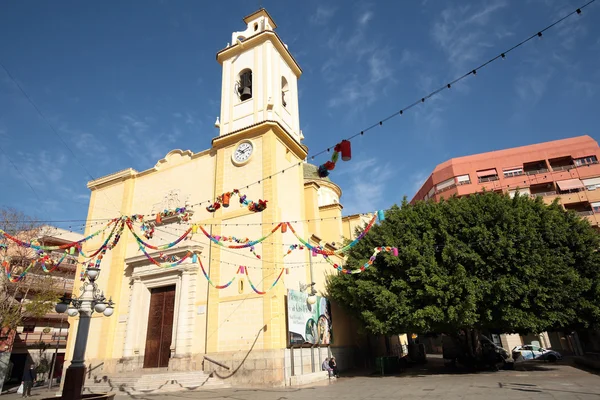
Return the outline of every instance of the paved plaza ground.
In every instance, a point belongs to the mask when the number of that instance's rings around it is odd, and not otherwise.
[[[180,400],[187,399],[210,400],[303,400],[330,399],[340,400],[399,399],[505,399],[509,400],[532,399],[600,399],[600,376],[568,365],[539,363],[518,366],[516,370],[478,373],[452,373],[430,366],[412,368],[402,375],[385,377],[360,375],[343,377],[337,380],[321,383],[299,388],[245,389],[240,388],[188,391],[130,397],[142,400]],[[33,391],[33,400],[53,396],[55,392],[39,391]],[[1,396],[7,399],[16,399],[21,397],[15,394]],[[124,400],[128,396],[118,396],[116,400]]]

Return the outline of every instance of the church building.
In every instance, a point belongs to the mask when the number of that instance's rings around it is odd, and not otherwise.
[[[320,177],[317,166],[306,163],[308,149],[299,125],[298,81],[303,71],[275,30],[277,25],[266,10],[262,9],[244,18],[245,30],[233,33],[230,44],[216,54],[222,68],[221,112],[217,122],[219,133],[209,149],[197,152],[186,149],[172,150],[147,171],[127,169],[88,182],[91,194],[87,221],[142,214],[151,221],[152,235],[144,237],[139,224],[133,224],[137,234],[156,247],[177,241],[193,224],[204,228],[167,250],[147,250],[152,258],[169,263],[193,252],[193,256],[172,267],[157,266],[144,254],[132,233],[125,227],[118,244],[104,255],[97,284],[116,303],[113,316],[107,318],[93,313],[86,354],[87,384],[133,374],[194,371],[214,372],[227,377],[229,384],[289,385],[293,377],[318,372],[325,357],[335,355],[341,369],[352,365],[358,341],[355,324],[336,303],[324,306],[332,328],[331,337],[306,344],[292,334],[289,321],[290,292],[302,302],[316,292],[320,301],[306,305],[310,309],[328,302],[324,300],[326,276],[337,272],[323,257],[292,245],[300,243],[289,228],[277,227],[280,222],[289,222],[297,234],[308,242],[330,250],[336,250],[372,217],[366,215],[342,216],[341,188],[329,179]],[[276,231],[264,241],[250,248],[234,249],[215,243],[208,235],[230,245],[267,236]],[[70,329],[67,358],[72,356],[77,327],[76,318],[69,318]],[[99,236],[84,244],[84,251],[88,252],[99,247],[105,239]],[[344,259],[333,255],[330,260],[342,266]],[[96,225],[86,229],[85,236],[99,229]],[[165,212],[184,208],[186,215]],[[261,203],[264,210],[251,208]]]

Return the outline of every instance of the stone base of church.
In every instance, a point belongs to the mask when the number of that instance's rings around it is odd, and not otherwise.
[[[254,350],[250,353],[246,352],[224,352],[205,354],[209,358],[228,367],[229,369],[220,366],[205,359],[203,368],[206,373],[214,372],[215,376],[226,381],[232,385],[280,386],[285,386],[285,349],[277,349],[273,350]]]
[[[318,374],[321,370],[321,365],[325,358],[335,355],[340,372],[355,367],[355,349],[351,347],[337,347],[331,348],[325,347],[303,348],[243,351],[202,354],[196,354],[172,357],[169,361],[169,366],[165,368],[143,368],[144,356],[105,360],[88,360],[88,378],[95,377],[110,376],[122,374],[133,375],[149,374],[165,370],[181,372],[192,371],[202,371],[233,386],[263,386],[274,387],[294,385],[294,382],[299,382],[298,377]],[[323,380],[328,378],[323,374]]]

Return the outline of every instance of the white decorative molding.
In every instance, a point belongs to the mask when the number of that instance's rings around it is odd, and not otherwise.
[[[164,169],[162,168],[178,165],[190,161],[194,153],[189,150],[184,150],[176,149],[171,151],[162,159],[157,162],[154,168],[157,170]]]
[[[203,246],[196,244],[193,245],[190,245],[174,247],[169,249],[160,251],[156,251],[148,253],[152,258],[157,259],[161,253],[163,256],[174,256],[184,255],[188,252],[192,252],[198,254],[202,254]],[[144,255],[139,255],[125,259],[125,263],[136,268],[140,265],[155,265]],[[137,274],[132,275],[133,280],[139,279]],[[181,263],[182,268],[186,265]],[[163,269],[158,269],[161,271]]]

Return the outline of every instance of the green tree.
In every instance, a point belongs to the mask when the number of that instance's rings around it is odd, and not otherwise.
[[[396,246],[400,252],[398,258],[382,252],[371,267],[356,275],[332,275],[328,282],[328,294],[359,319],[369,333],[386,335],[407,332],[455,334],[460,331],[470,332],[515,333],[536,332],[569,327],[597,327],[600,320],[600,255],[597,251],[600,246],[600,237],[589,223],[572,212],[565,212],[559,204],[545,205],[540,198],[533,200],[523,195],[512,198],[490,192],[466,197],[408,205],[405,198],[401,207],[395,206],[386,212],[386,219],[374,228],[349,254],[348,267],[364,265],[376,246]]]

